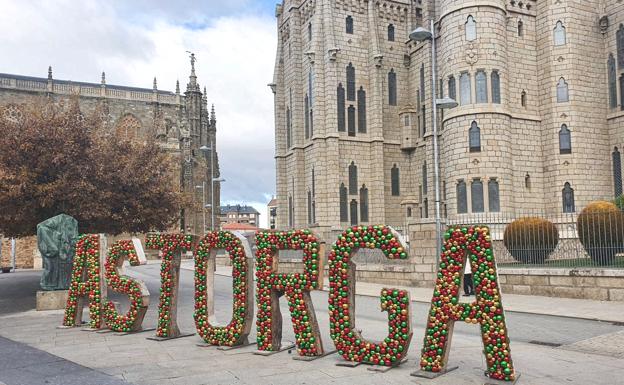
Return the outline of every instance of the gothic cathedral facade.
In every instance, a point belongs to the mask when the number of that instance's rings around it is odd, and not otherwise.
[[[49,68],[47,78],[42,78],[0,73],[0,112],[6,119],[20,119],[21,106],[43,97],[58,100],[67,98],[78,97],[80,111],[85,114],[98,112],[104,121],[105,129],[130,138],[154,135],[161,146],[169,152],[176,163],[175,167],[174,184],[179,179],[180,188],[194,198],[194,208],[183,210],[179,224],[180,231],[202,235],[204,230],[214,225],[205,220],[212,217],[212,207],[220,208],[220,185],[216,183],[215,188],[214,205],[202,209],[206,202],[212,202],[210,183],[211,174],[218,179],[219,169],[216,139],[216,117],[214,107],[209,112],[205,87],[202,93],[195,71],[195,57],[191,55],[191,72],[185,93],[181,95],[178,83],[175,92],[159,90],[155,78],[152,89],[107,84],[104,72],[100,84],[53,79],[52,68]]]

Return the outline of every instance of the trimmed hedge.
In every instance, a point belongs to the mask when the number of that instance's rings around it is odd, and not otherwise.
[[[527,217],[517,219],[508,225],[504,232],[504,244],[512,256],[519,262],[533,264],[542,264],[554,250],[558,244],[559,238],[557,227],[551,222],[545,219],[537,217]]]
[[[580,241],[591,258],[597,265],[607,265],[613,262],[617,254],[624,251],[624,213],[613,203],[605,201],[599,201],[589,204],[579,215],[577,221],[577,228]]]

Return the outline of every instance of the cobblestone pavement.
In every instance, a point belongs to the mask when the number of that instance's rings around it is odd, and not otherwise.
[[[196,345],[202,341],[196,336],[163,342],[146,340],[154,331],[124,336],[113,333],[86,332],[80,329],[56,329],[62,319],[62,311],[42,312],[15,312],[0,316],[0,335],[26,344],[100,373],[139,385],[146,384],[350,384],[363,383],[442,385],[481,385],[489,381],[482,375],[485,366],[481,352],[481,341],[476,327],[457,323],[449,363],[460,368],[434,380],[417,379],[409,374],[417,369],[418,355],[422,342],[427,304],[412,303],[414,335],[406,364],[385,373],[370,372],[366,365],[353,368],[337,367],[340,357],[335,354],[310,362],[294,361],[288,351],[266,357],[254,355],[255,345],[228,352]],[[624,360],[622,354],[623,327],[603,322],[516,313],[508,313],[513,361],[521,376],[517,384],[535,385],[566,384],[601,385],[624,384]],[[384,338],[386,314],[379,311],[379,299],[358,295],[356,309],[357,325],[368,339]],[[192,272],[182,270],[178,322],[184,331],[193,331],[193,301]],[[215,291],[217,318],[222,321],[231,316],[231,280],[221,276],[216,278]],[[146,281],[155,301],[158,293],[158,264],[128,269],[129,273]],[[312,295],[326,347],[332,347],[327,330],[326,293],[319,292]],[[293,337],[287,310],[284,306],[284,337],[287,341]],[[155,326],[156,321],[156,305],[152,304],[146,317],[145,327]],[[12,384],[0,370],[0,381]],[[6,282],[0,280],[0,298]],[[538,344],[543,343],[559,347]]]

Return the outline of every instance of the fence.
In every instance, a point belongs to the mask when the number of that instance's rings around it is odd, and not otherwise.
[[[587,267],[616,268],[624,268],[624,212],[617,210],[609,212],[571,213],[551,213],[536,211],[530,211],[510,213],[493,213],[471,214],[450,218],[445,221],[446,225],[486,225],[490,228],[493,246],[499,266],[514,267],[582,268]]]

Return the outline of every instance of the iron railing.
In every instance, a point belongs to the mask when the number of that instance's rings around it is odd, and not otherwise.
[[[551,213],[532,210],[512,213],[474,213],[446,219],[447,226],[456,225],[475,225],[480,224],[489,226],[496,258],[500,267],[585,268],[593,267],[608,268],[624,268],[624,212],[619,210],[611,212],[575,213]]]

